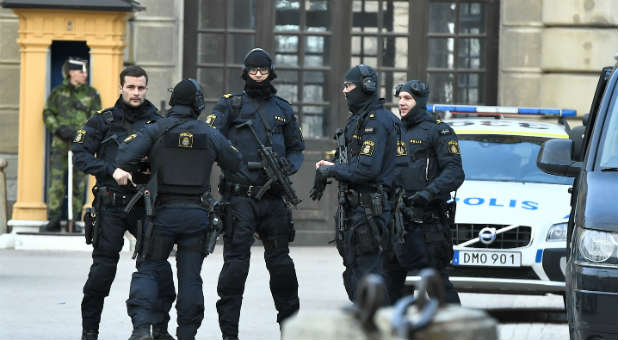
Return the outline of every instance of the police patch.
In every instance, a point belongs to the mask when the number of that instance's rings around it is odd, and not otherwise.
[[[458,146],[458,141],[452,140],[448,142],[448,151],[453,154],[460,154],[460,150]]]
[[[214,123],[217,117],[215,114],[212,114],[208,115],[205,122],[212,127],[214,127]]]
[[[284,123],[286,122],[286,119],[283,117],[276,115],[275,114],[274,119],[280,121]]]
[[[375,149],[375,142],[370,140],[365,140],[363,143],[363,144],[360,151],[360,155],[364,155],[368,156],[373,157],[373,156]]]
[[[423,143],[422,140],[414,139],[410,139],[409,143],[410,142],[412,144],[421,144]]]
[[[440,134],[443,135],[447,135],[451,134],[451,131],[448,129],[444,129],[440,131]]]
[[[76,135],[73,141],[74,143],[78,143],[83,144],[85,139],[86,131],[83,129],[79,129],[81,130],[78,130]]]
[[[136,133],[134,133],[126,137],[123,141],[124,143],[128,143],[132,141],[132,140],[136,138]]]
[[[402,141],[398,141],[397,143],[397,147],[396,152],[397,156],[406,156],[407,154],[406,143]]]
[[[375,132],[375,128],[371,127],[369,128],[365,128],[364,131],[365,133],[374,134]]]
[[[179,134],[179,140],[178,147],[187,148],[192,148],[193,144],[193,134],[189,132],[183,132]]]

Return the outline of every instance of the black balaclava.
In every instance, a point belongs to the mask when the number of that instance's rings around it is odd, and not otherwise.
[[[408,125],[421,120],[427,115],[426,107],[428,99],[430,92],[429,88],[424,82],[416,80],[411,80],[404,84],[397,87],[395,94],[396,98],[400,92],[406,92],[410,93],[416,102],[415,106],[404,116],[402,117],[402,121]]]
[[[187,79],[183,79],[174,87],[169,103],[171,107],[180,105],[190,107],[192,110],[194,116],[198,116],[201,113],[194,108],[194,103],[196,95],[204,95],[201,93],[201,89],[197,89],[191,80]]]
[[[273,96],[277,92],[270,82],[277,77],[272,66],[272,60],[269,54],[261,48],[255,48],[249,52],[245,58],[243,72],[241,76],[245,81],[245,89],[244,89],[248,96],[253,98],[268,99]],[[249,75],[247,70],[252,67],[267,67],[269,70],[269,76],[264,81],[260,82],[254,81]]]
[[[354,114],[358,113],[369,107],[373,103],[378,99],[376,91],[368,91],[362,87],[363,77],[359,66],[357,65],[348,71],[345,76],[344,81],[353,83],[357,86],[355,89],[345,94],[349,110]],[[366,66],[369,73],[369,77],[373,78],[377,88],[377,75],[371,67]]]

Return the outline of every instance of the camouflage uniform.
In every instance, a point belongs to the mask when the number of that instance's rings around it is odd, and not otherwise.
[[[71,139],[59,137],[59,129],[68,127],[76,132],[94,113],[101,108],[101,101],[98,91],[87,84],[76,86],[72,85],[67,77],[59,86],[53,89],[46,103],[43,114],[46,127],[53,135],[50,156],[50,175],[48,195],[48,217],[50,221],[59,221],[62,214],[61,210],[66,188],[64,177],[68,168],[67,153],[71,146]],[[85,174],[74,168],[73,177],[73,210],[77,215],[81,210],[85,188]]]

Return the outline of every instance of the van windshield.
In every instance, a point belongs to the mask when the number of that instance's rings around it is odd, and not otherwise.
[[[493,135],[458,135],[464,171],[467,180],[522,182],[529,182],[559,184],[572,184],[573,178],[558,176],[547,174],[538,168],[536,164],[537,155],[543,142],[547,140],[546,138],[521,136]]]

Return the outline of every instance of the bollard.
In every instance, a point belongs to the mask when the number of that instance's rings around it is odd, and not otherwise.
[[[359,300],[354,306],[341,309],[319,311],[307,313],[301,312],[285,321],[282,326],[282,339],[292,340],[309,339],[414,339],[470,339],[493,340],[498,338],[496,321],[488,316],[484,311],[466,308],[456,305],[448,305],[443,302],[444,293],[437,272],[432,269],[426,269],[421,272],[421,280],[417,288],[417,297],[407,296],[398,301],[394,307],[380,308],[384,295],[384,288],[380,278],[367,276],[360,285],[357,294]],[[427,291],[433,296],[427,298]]]
[[[7,231],[8,210],[7,203],[7,193],[6,180],[5,169],[8,165],[8,161],[4,158],[0,158],[0,235],[6,233]]]

